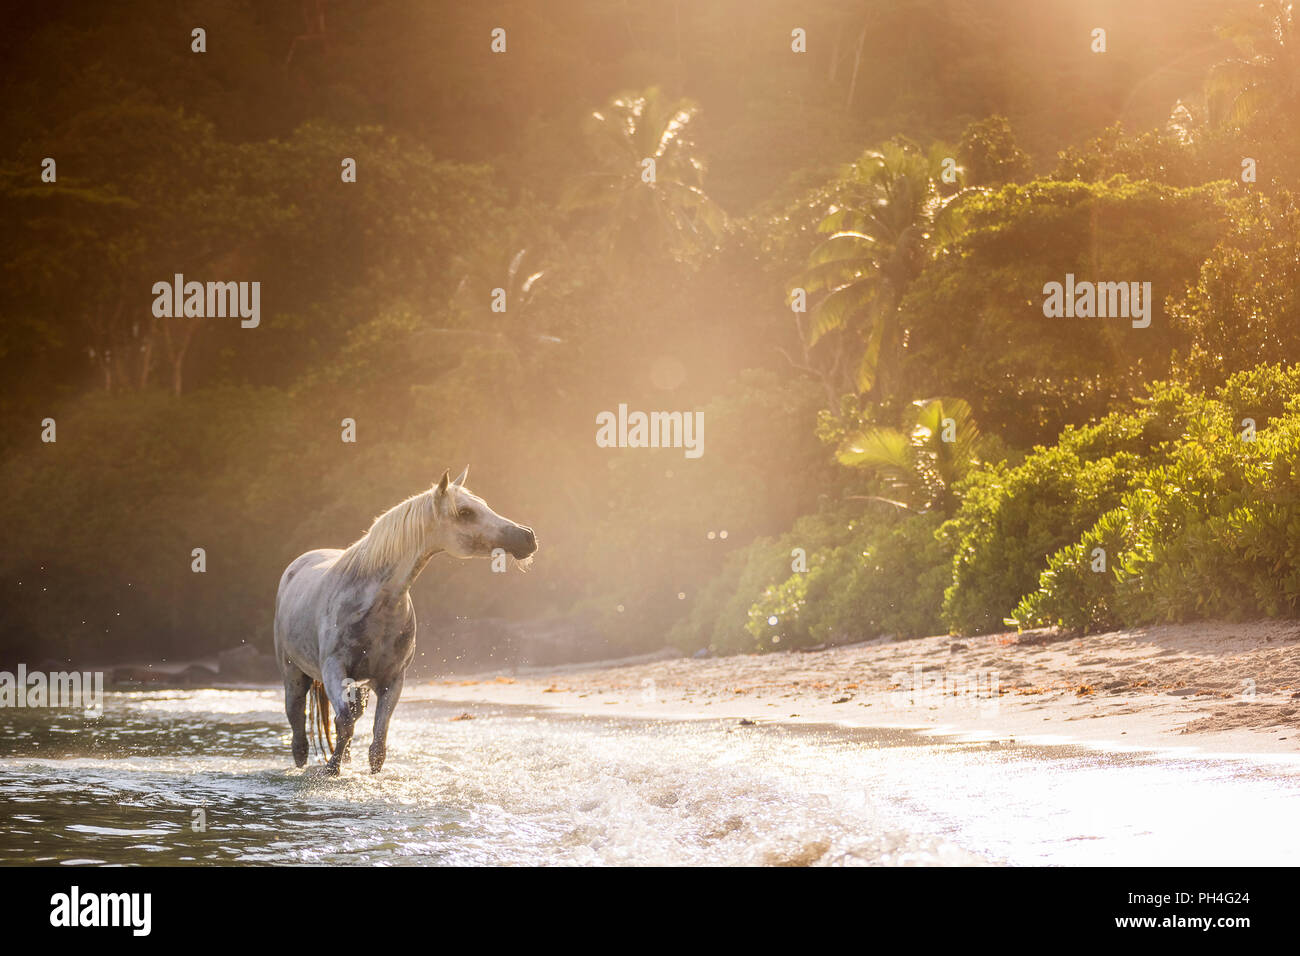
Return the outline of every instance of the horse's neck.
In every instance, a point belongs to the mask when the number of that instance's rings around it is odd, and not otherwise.
[[[434,555],[440,552],[442,548],[432,548],[408,561],[404,561],[399,571],[402,592],[408,590]]]
[[[434,555],[440,552],[442,548],[432,548],[415,554],[404,556],[394,564],[385,568],[379,573],[381,592],[396,597],[406,593]]]

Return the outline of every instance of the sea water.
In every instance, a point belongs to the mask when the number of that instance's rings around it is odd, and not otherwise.
[[[946,740],[909,731],[767,724],[744,726],[733,720],[673,721],[563,715],[539,708],[454,704],[424,698],[410,687],[392,719],[385,769],[372,776],[366,761],[371,713],[367,713],[353,742],[354,760],[335,778],[316,765],[294,769],[279,690],[197,690],[108,693],[98,720],[73,711],[0,710],[0,864],[681,865],[1290,864],[1300,857],[1300,829],[1293,826],[1300,771],[1295,763]]]

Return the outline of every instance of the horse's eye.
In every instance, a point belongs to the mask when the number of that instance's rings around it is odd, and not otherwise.
[[[473,510],[469,508],[461,508],[458,513],[458,517],[463,520],[468,520],[474,516]]]

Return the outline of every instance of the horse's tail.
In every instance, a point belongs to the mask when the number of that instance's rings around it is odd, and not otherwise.
[[[322,681],[314,681],[308,696],[308,721],[313,731],[313,740],[317,751],[328,760],[333,757],[335,747],[330,719],[332,708]]]

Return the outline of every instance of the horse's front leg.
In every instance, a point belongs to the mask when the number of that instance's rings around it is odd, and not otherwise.
[[[349,701],[349,707],[354,724],[359,721],[364,713],[369,693],[369,687],[365,685],[349,684],[345,692]],[[350,742],[341,751],[341,763],[351,763]]]
[[[372,772],[377,772],[382,768],[386,755],[386,739],[389,721],[402,692],[404,674],[399,674],[385,685],[377,687],[377,701],[374,721],[373,738],[369,751],[370,768]]]
[[[341,759],[347,754],[355,726],[354,699],[359,690],[359,686],[349,679],[341,663],[335,659],[329,659],[322,665],[322,682],[334,713],[337,737],[334,749],[326,765],[327,773],[338,774]]]

